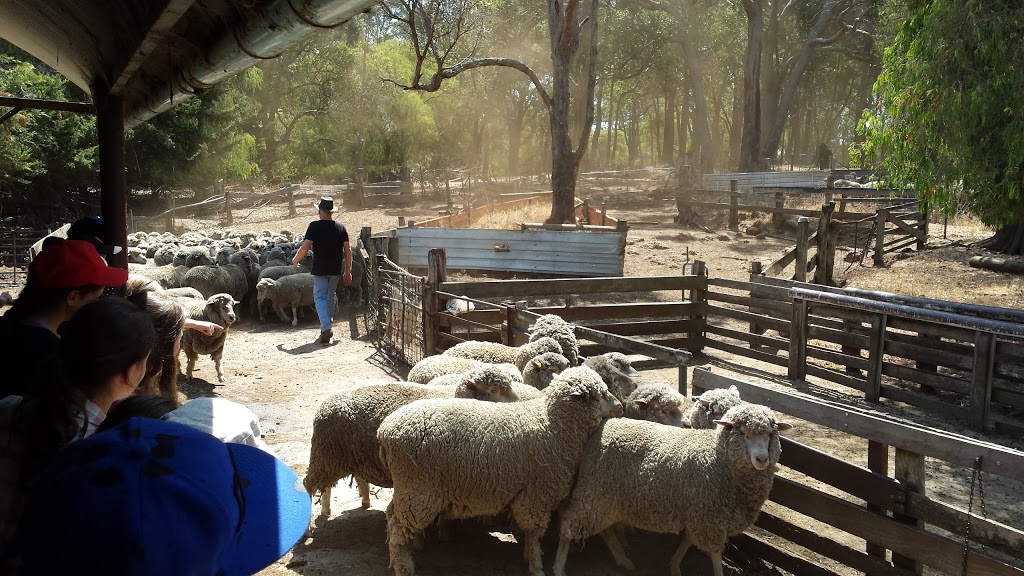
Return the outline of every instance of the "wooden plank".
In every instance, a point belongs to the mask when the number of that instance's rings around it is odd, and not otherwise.
[[[771,316],[759,314],[728,308],[711,305],[708,305],[707,310],[708,315],[718,315],[733,319],[756,322],[763,328],[772,329],[779,331],[788,331],[790,323],[785,320],[781,320]]]
[[[817,303],[809,303],[809,313],[823,318],[837,318],[843,321],[870,324],[875,314],[873,313],[850,308]]]
[[[1020,409],[1024,408],[1024,393],[1016,390],[1005,389],[999,386],[994,386],[992,392],[992,401],[996,403],[1007,405]]]
[[[939,374],[922,371],[917,369],[888,362],[884,362],[882,368],[882,374],[910,382],[967,395],[969,391],[969,383],[965,381]]]
[[[900,229],[909,235],[913,236],[917,240],[925,240],[924,231],[912,225],[906,223],[903,219],[903,215],[899,215],[896,213],[890,213],[891,218],[888,220],[893,223]],[[920,221],[920,213],[917,213],[918,218],[915,218],[916,221]]]
[[[706,347],[715,349],[741,356],[784,367],[788,367],[788,360],[785,358],[754,350],[747,347],[730,344],[719,340],[708,339],[705,343]]]
[[[867,377],[865,391],[865,399],[869,402],[878,403],[881,395],[881,386],[883,371],[886,329],[888,316],[884,314],[877,314],[871,326],[871,334],[869,339]]]
[[[637,354],[642,354],[652,358],[672,363],[679,366],[686,366],[693,357],[688,351],[674,349],[647,342],[637,340],[627,337],[620,336],[577,325],[575,331],[577,338],[600,343],[617,349],[621,351],[626,351]]]
[[[796,209],[781,209],[770,206],[746,205],[736,205],[714,202],[691,201],[690,204],[693,208],[704,208],[720,210],[734,210],[738,212],[758,212],[787,215],[791,215],[811,217],[820,217],[821,214],[819,210]]]
[[[809,363],[806,367],[806,374],[831,382],[839,384],[860,391],[864,391],[866,387],[865,380],[846,373],[840,372]]]
[[[698,324],[693,320],[648,320],[637,322],[605,323],[595,323],[586,325],[591,328],[622,336],[642,336],[687,333]]]
[[[699,314],[703,309],[705,305],[686,302],[654,302],[650,303],[610,304],[579,307],[532,307],[530,311],[537,314],[557,314],[567,321],[621,319],[654,318],[684,317]]]
[[[794,553],[777,547],[771,543],[765,542],[750,533],[743,533],[731,538],[729,543],[753,557],[759,558],[792,574],[798,574],[802,576],[839,576],[838,574],[819,565],[812,561]]]
[[[445,322],[439,322],[439,326],[450,327],[459,327],[476,329],[482,332],[490,332],[501,333],[501,326],[496,326],[473,321],[463,317],[447,314],[439,314],[438,318],[445,318]]]
[[[996,548],[1003,552],[1024,560],[1024,531],[974,514],[969,517],[967,512],[944,503],[933,500],[924,495],[910,492],[905,497],[904,510],[907,514],[919,518],[929,525],[934,525],[954,533],[962,533],[969,520],[971,524],[971,540],[985,546]]]
[[[709,291],[707,297],[709,301],[715,301],[764,310],[770,310],[782,314],[787,315],[791,314],[792,304],[788,301],[779,301],[750,296],[742,296]]]
[[[504,319],[504,311],[500,310],[475,310],[458,315],[458,317],[467,320],[484,324],[495,325],[499,325]],[[437,316],[438,326],[452,326],[451,319],[455,317],[451,314],[446,312],[440,312]]]
[[[858,334],[845,332],[841,330],[822,327],[820,326],[810,325],[807,329],[808,338],[860,349],[867,349],[870,344],[870,340],[869,336]]]
[[[881,515],[840,499],[803,486],[791,480],[776,476],[770,495],[772,501],[859,537],[883,541],[895,553],[919,560],[927,565],[947,573],[960,573],[962,568],[963,544],[918,528],[901,524]],[[971,549],[967,554],[972,576],[1003,576],[1024,574],[1021,570]]]
[[[706,389],[737,387],[745,401],[765,405],[786,414],[871,440],[944,460],[954,465],[972,468],[977,457],[982,456],[982,468],[985,472],[1024,481],[1024,452],[947,432],[889,420],[874,413],[863,412],[855,407],[770,389],[738,379],[710,372],[699,367],[694,369],[693,382]]]
[[[759,335],[741,331],[734,330],[709,323],[706,327],[707,332],[757,345],[764,346],[778,350],[784,350],[788,349],[788,340],[769,336]]]
[[[900,386],[884,384],[881,387],[881,396],[887,399],[912,405],[933,414],[961,421],[966,422],[966,411],[958,404],[954,404],[935,395],[923,393]]]
[[[934,347],[912,344],[901,341],[895,341],[894,336],[902,340],[922,342],[922,339],[907,335],[896,334],[891,332],[886,334],[886,340],[883,351],[890,356],[903,358],[936,366],[943,366],[963,370],[971,370],[973,354],[970,356],[940,349],[941,344],[946,343],[934,342]],[[950,344],[958,348],[970,348],[960,345]]]
[[[897,448],[895,452],[895,479],[903,485],[906,493],[917,493],[922,495],[926,494],[926,487],[925,456]],[[923,573],[923,563],[920,558],[908,557],[898,554],[894,550],[892,560],[894,565],[910,570],[919,575]],[[924,528],[924,523],[910,515],[897,513],[892,516],[894,520],[919,528]]]
[[[762,510],[758,516],[755,525],[797,545],[832,559],[855,570],[876,576],[911,576],[911,572],[893,566],[882,558],[878,558],[850,548],[831,539],[793,524]]]
[[[696,276],[653,276],[649,277],[617,277],[529,280],[472,281],[466,282],[447,282],[438,287],[441,291],[458,294],[462,294],[476,298],[503,298],[516,299],[527,296],[574,295],[627,292],[645,292],[665,290],[685,290],[700,286],[705,281]]]
[[[781,436],[782,455],[779,463],[879,507],[884,510],[897,510],[902,499],[902,490],[899,482],[887,476],[853,464],[805,445],[786,437]]]
[[[807,349],[807,356],[811,357],[842,366],[847,366],[861,370],[867,370],[869,366],[869,360],[860,356],[855,356],[816,346],[809,345]]]

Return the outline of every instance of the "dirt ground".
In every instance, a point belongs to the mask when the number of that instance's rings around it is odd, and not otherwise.
[[[319,346],[315,315],[307,315],[298,327],[245,320],[231,329],[224,356],[226,383],[217,385],[212,362],[206,357],[198,361],[195,384],[182,387],[187,396],[217,395],[246,404],[260,416],[266,441],[301,477],[307,469],[313,415],[326,397],[364,381],[403,377],[408,367],[394,366],[374,348],[362,310],[351,310],[336,319],[334,344]],[[722,217],[706,217],[708,231],[674,226],[675,202],[657,195],[613,193],[606,197],[609,214],[631,222],[624,274],[634,276],[682,274],[684,264],[699,258],[708,264],[711,276],[746,280],[751,260],[771,261],[794,243],[781,231],[760,239],[743,232],[754,221],[742,220],[739,233],[726,230]],[[968,268],[965,260],[977,250],[967,244],[985,237],[986,230],[973,224],[950,226],[946,240],[941,239],[941,219],[928,249],[877,269],[842,262],[836,267],[839,278],[852,286],[1019,308],[1024,307],[1024,286],[1020,277]],[[357,491],[345,480],[334,491],[333,518],[317,517],[312,533],[279,562],[260,573],[266,575],[303,574],[313,576],[332,574],[390,575],[384,529],[390,490],[378,489],[369,510],[360,509]],[[527,567],[509,526],[467,522],[456,527],[453,539],[443,542],[430,541],[416,556],[419,573],[426,575],[523,574]],[[858,464],[866,465],[866,442],[800,421],[790,437]],[[437,214],[441,201],[425,201],[415,207],[357,211],[341,210],[336,217],[353,232],[366,225],[377,231],[396,226],[398,215],[421,220]],[[236,210],[234,228],[243,230],[288,229],[301,234],[313,213],[287,218],[287,206],[270,204],[247,213]],[[991,476],[985,481],[989,516],[1015,526],[1024,526],[1024,512],[1018,498],[1022,486]],[[630,551],[640,574],[663,574],[677,538],[633,535]],[[966,509],[970,488],[970,473],[929,462],[929,492]],[[595,538],[570,556],[568,568],[574,575],[619,575],[602,542]],[[782,573],[745,557],[730,547],[727,551],[728,573],[749,575]],[[864,542],[803,517],[793,521],[863,550]],[[710,563],[702,553],[691,549],[684,562],[684,574],[710,575]],[[219,227],[215,220],[179,220],[185,229],[207,231]],[[545,564],[549,567],[557,543],[550,537],[544,542]],[[674,371],[653,371],[645,376],[675,382]],[[1021,439],[986,437],[1018,449],[1024,448]],[[956,423],[936,421],[932,425],[962,432]],[[885,409],[907,418],[898,407]],[[314,498],[314,512],[321,508]]]

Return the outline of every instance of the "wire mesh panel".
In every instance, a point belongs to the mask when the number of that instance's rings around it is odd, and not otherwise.
[[[425,278],[411,274],[386,258],[382,258],[383,264],[375,266],[375,303],[371,305],[375,308],[377,348],[393,360],[412,365],[424,357],[423,324],[422,302]]]

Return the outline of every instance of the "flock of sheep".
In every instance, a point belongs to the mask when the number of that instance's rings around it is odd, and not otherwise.
[[[313,307],[313,277],[309,272],[312,256],[311,251],[297,269],[290,262],[302,244],[302,238],[287,231],[258,233],[233,230],[219,231],[207,235],[189,231],[179,236],[170,233],[138,232],[128,236],[128,253],[130,273],[128,291],[151,290],[162,292],[181,301],[191,318],[213,322],[225,328],[210,337],[189,329],[183,335],[181,347],[187,358],[186,376],[190,381],[198,356],[209,355],[215,363],[218,381],[225,381],[221,359],[230,327],[240,318],[242,309],[265,320],[265,306],[270,305],[281,320],[297,325],[299,314]],[[363,298],[362,288],[365,266],[358,249],[353,249],[352,286],[346,287],[339,282],[336,304],[360,305]],[[165,357],[158,384],[147,387],[173,399],[176,395],[177,358]]]
[[[406,382],[367,383],[326,399],[314,418],[309,467],[303,483],[311,496],[320,493],[321,515],[330,517],[331,489],[342,477],[354,477],[363,507],[370,507],[370,484],[395,489],[387,511],[387,543],[396,576],[414,575],[413,546],[429,526],[441,520],[510,515],[522,535],[531,576],[544,575],[539,541],[557,510],[560,541],[554,563],[554,574],[564,576],[571,544],[600,533],[620,568],[634,568],[621,542],[625,527],[686,535],[669,563],[672,576],[679,576],[682,558],[691,544],[710,555],[716,576],[723,576],[721,557],[727,538],[748,529],[768,496],[781,450],[778,432],[790,428],[765,407],[741,403],[737,389],[708,391],[687,407],[687,399],[664,383],[641,383],[627,356],[615,352],[581,359],[572,326],[553,314],[536,321],[527,344],[516,348],[488,342],[464,342],[414,365]]]

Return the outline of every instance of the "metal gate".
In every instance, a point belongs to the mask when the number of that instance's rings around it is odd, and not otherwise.
[[[426,279],[410,273],[382,255],[378,255],[376,264],[372,268],[373,293],[369,303],[371,315],[375,320],[376,348],[393,360],[413,365],[424,357],[422,298]]]

